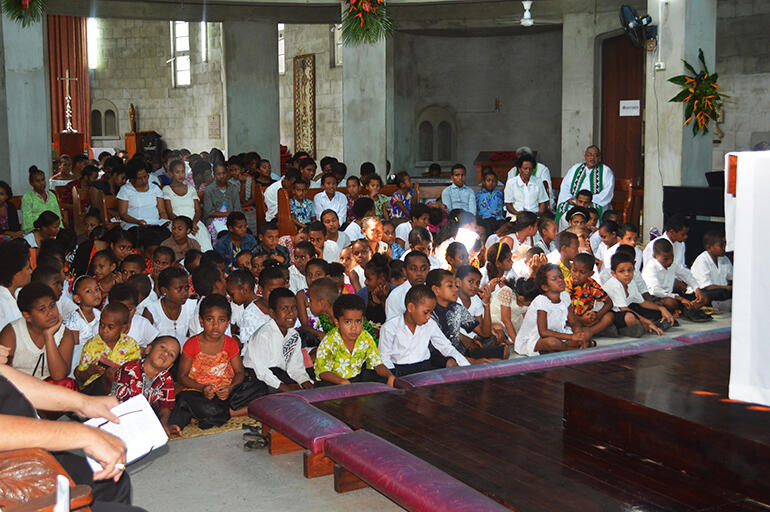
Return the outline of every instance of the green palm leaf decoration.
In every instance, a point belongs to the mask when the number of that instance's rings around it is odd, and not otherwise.
[[[373,44],[390,36],[394,29],[394,25],[383,0],[350,0],[349,8],[342,14],[342,38],[344,46],[354,46],[364,44]]]
[[[699,49],[698,58],[702,68],[699,73],[688,61],[683,61],[685,68],[690,74],[679,75],[668,79],[668,81],[682,87],[681,91],[668,101],[685,103],[685,120],[683,127],[691,123],[694,136],[700,132],[704,135],[708,133],[709,122],[717,119],[718,112],[723,104],[722,99],[729,96],[722,93],[717,82],[718,78],[718,73],[711,74],[707,67],[702,49]]]
[[[33,23],[40,22],[44,16],[47,4],[46,0],[2,0],[2,11],[8,18],[22,25],[22,27],[27,27]]]

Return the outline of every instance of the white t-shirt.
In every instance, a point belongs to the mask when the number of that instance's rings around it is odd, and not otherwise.
[[[719,257],[716,264],[706,250],[696,258],[691,267],[691,271],[701,289],[714,285],[719,286],[727,286],[730,280],[732,282],[733,266],[729,259],[725,256]]]
[[[130,327],[127,335],[132,338],[138,343],[140,347],[144,348],[155,339],[158,337],[159,331],[147,319],[142,316],[135,314],[132,319]]]
[[[409,235],[412,229],[412,226],[410,222],[405,222],[398,225],[395,230],[395,234],[396,238],[404,241],[404,248],[408,250],[409,248],[409,240],[408,242]]]
[[[306,279],[304,275],[292,264],[289,268],[289,288],[295,295],[298,291],[303,290],[308,287]]]
[[[163,187],[163,199],[170,200],[172,212],[167,212],[172,216],[187,216],[192,220],[195,216],[195,201],[199,201],[199,197],[194,188],[188,185],[186,193],[180,196],[172,190],[171,185]]]
[[[484,303],[478,295],[471,296],[471,305],[467,308],[471,315],[475,317],[484,316]],[[469,332],[461,327],[460,332],[464,335],[474,339],[477,335],[475,331]],[[464,307],[465,307],[463,301],[458,296],[457,303]]]
[[[545,311],[547,315],[547,329],[557,332],[571,334],[573,330],[567,325],[568,309],[571,300],[569,294],[561,291],[559,303],[553,303],[546,295],[539,295],[533,300],[526,313],[515,340],[514,349],[519,354],[529,356],[540,354],[534,350],[536,345],[541,338],[537,324],[538,311]]]
[[[344,231],[340,233],[340,237],[344,233],[351,243],[361,239],[365,238],[363,234],[360,226],[355,222],[351,222],[348,226]]]
[[[278,207],[277,198],[278,192],[282,187],[282,180],[279,180],[267,187],[264,193],[264,202],[267,210],[265,218],[267,222],[273,221],[277,217]]]
[[[391,290],[386,300],[385,308],[386,312],[386,320],[389,320],[403,314],[406,310],[405,303],[405,297],[407,293],[411,288],[411,283],[407,280],[402,284]]]
[[[93,309],[94,319],[90,322],[86,321],[79,309],[71,313],[63,321],[64,326],[71,331],[75,331],[78,332],[79,344],[82,345],[92,338],[98,333],[101,311],[95,308]]]
[[[624,287],[615,277],[611,277],[601,286],[605,291],[613,302],[613,311],[620,311],[620,308],[627,308],[630,304],[637,303],[642,303],[644,300],[635,280],[630,281],[627,291]]]
[[[330,263],[335,262],[339,262],[340,252],[341,254],[341,249],[338,244],[338,243],[332,240],[324,240],[323,259]]]
[[[316,216],[320,219],[321,214],[328,209],[334,210],[337,214],[340,225],[345,224],[347,213],[347,199],[345,195],[338,191],[337,190],[331,199],[330,199],[324,190],[314,196],[313,200]]]
[[[157,187],[150,184],[148,190],[143,192],[137,191],[131,183],[129,181],[121,187],[117,195],[117,199],[124,200],[128,202],[127,214],[132,217],[138,219],[145,220],[148,225],[161,225],[161,220],[156,199],[164,197],[161,190]],[[138,225],[126,222],[121,222],[123,229],[129,229]]]
[[[243,346],[242,355],[245,355],[246,347],[249,341],[256,332],[272,318],[263,312],[253,301],[244,308],[242,307],[237,308],[239,312],[236,316],[235,311],[235,307],[231,323],[238,325],[240,331],[239,335]]]
[[[684,267],[686,267],[685,262],[685,254],[686,248],[684,242],[672,242],[666,232],[661,237],[672,243],[674,255],[674,262],[678,263]],[[643,253],[643,266],[645,266],[650,259],[653,259],[653,248],[654,242],[658,240],[658,238],[650,241],[645,247]]]

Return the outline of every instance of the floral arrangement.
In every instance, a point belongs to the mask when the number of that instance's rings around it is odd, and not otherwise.
[[[347,46],[353,46],[363,44],[373,44],[392,35],[394,25],[383,0],[350,0],[349,6],[342,16],[342,41]]]
[[[26,27],[33,23],[39,22],[42,20],[46,7],[46,0],[2,0],[2,12],[10,19]]]
[[[685,115],[686,119],[683,126],[692,123],[693,135],[697,135],[699,131],[704,135],[708,132],[709,122],[717,119],[719,109],[722,107],[722,98],[728,97],[721,92],[717,82],[718,73],[710,73],[705,62],[703,51],[700,48],[698,57],[702,68],[700,72],[696,72],[693,66],[686,61],[683,61],[686,69],[689,73],[669,78],[669,82],[682,86],[682,91],[668,101],[685,103]]]

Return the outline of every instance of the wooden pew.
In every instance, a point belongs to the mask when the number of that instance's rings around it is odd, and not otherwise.
[[[279,236],[297,234],[297,227],[291,219],[289,203],[289,199],[293,196],[293,193],[282,188],[278,192],[278,211],[277,216],[278,222]],[[390,196],[398,190],[396,185],[384,185],[379,193]],[[413,202],[420,202],[421,198],[421,191],[419,183],[413,183]],[[323,188],[309,188],[306,197],[312,201],[316,194],[323,192]],[[338,187],[338,191],[344,194],[348,193],[346,187]],[[315,212],[320,215],[321,212]]]
[[[620,216],[619,223],[632,223],[639,226],[640,222],[640,217],[643,195],[643,189],[639,187],[634,186],[632,179],[625,178],[615,179],[615,190],[611,204],[613,209],[619,212]],[[563,177],[555,177],[551,179],[553,187],[557,194],[560,189]]]
[[[72,228],[73,210],[74,210],[72,202],[67,202],[63,201],[63,197],[65,197],[67,186],[56,186],[54,190],[59,206],[60,212],[60,216],[65,227]]]
[[[4,489],[13,489],[13,493],[0,493],[0,506],[4,512],[52,512],[55,504],[56,494],[56,475],[63,475],[70,479],[70,510],[81,512],[86,512],[91,510],[89,506],[93,500],[91,488],[85,485],[76,485],[55,458],[46,451],[39,449],[20,449],[0,453],[0,480]]]
[[[101,205],[98,206],[102,213],[102,220],[106,228],[110,229],[116,226],[121,225],[110,220],[111,217],[117,217],[117,201],[116,196],[108,195],[102,195]]]

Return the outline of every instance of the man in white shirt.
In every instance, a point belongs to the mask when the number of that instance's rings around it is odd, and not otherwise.
[[[693,262],[691,271],[699,286],[704,292],[710,303],[729,301],[732,297],[733,265],[725,255],[725,236],[715,231],[709,231],[704,234],[703,241],[705,249]],[[713,304],[720,309],[731,309],[731,304]]]
[[[532,176],[542,183],[545,190],[549,198],[549,209],[554,210],[556,203],[556,194],[553,189],[550,169],[542,163],[537,162],[533,172]],[[518,157],[519,156],[528,155],[534,157],[534,153],[530,147],[523,146],[515,150]],[[517,167],[513,167],[508,173],[506,183],[514,177],[518,175],[519,171]]]
[[[686,268],[685,257],[685,246],[684,242],[687,240],[689,232],[689,222],[685,216],[677,214],[666,220],[665,227],[665,233],[660,237],[669,241],[673,245],[674,257],[674,261]],[[653,258],[653,245],[654,241],[650,241],[645,248],[643,252],[643,264],[646,265],[649,260]]]
[[[404,260],[404,269],[407,279],[404,283],[393,289],[388,296],[385,307],[386,313],[386,320],[390,320],[402,314],[406,311],[405,298],[411,287],[420,284],[424,284],[428,273],[430,270],[430,262],[428,258],[424,253],[417,251],[411,251]]]
[[[522,211],[528,211],[539,215],[543,213],[548,205],[549,198],[542,181],[534,178],[533,173],[536,163],[533,157],[529,155],[523,155],[517,162],[518,173],[511,177],[510,173],[504,189],[504,202],[510,218]]]
[[[327,173],[322,176],[321,183],[324,190],[314,196],[314,207],[316,215],[320,216],[326,209],[332,209],[337,213],[339,221],[341,225],[345,223],[347,214],[347,200],[344,194],[336,190],[337,186],[337,180],[333,174]]]
[[[244,359],[244,366],[253,370],[257,379],[267,386],[268,392],[289,391],[304,388],[312,388],[312,384],[306,372],[302,353],[300,336],[294,328],[297,318],[297,308],[295,295],[284,287],[271,291],[268,301],[271,312],[271,319],[256,332],[247,343]]]
[[[265,216],[266,222],[271,222],[276,218],[278,211],[278,191],[282,188],[288,191],[292,189],[294,183],[300,176],[299,172],[295,169],[289,168],[283,178],[267,187],[264,194],[264,200],[267,211]]]
[[[432,291],[425,285],[414,285],[405,296],[406,305],[405,312],[385,322],[381,327],[380,334],[379,348],[383,363],[398,377],[437,368],[431,361],[430,344],[448,360],[445,366],[466,366],[470,363],[451,343],[442,332],[435,320],[431,318],[431,313],[436,304],[436,300]]]
[[[601,154],[598,146],[592,145],[587,148],[584,157],[584,162],[572,166],[565,175],[562,182],[558,198],[557,219],[561,219],[569,209],[576,205],[575,200],[577,193],[582,190],[589,190],[592,194],[592,202],[601,214],[603,210],[609,208],[614,194],[615,181],[613,172],[609,167],[601,162]]]

